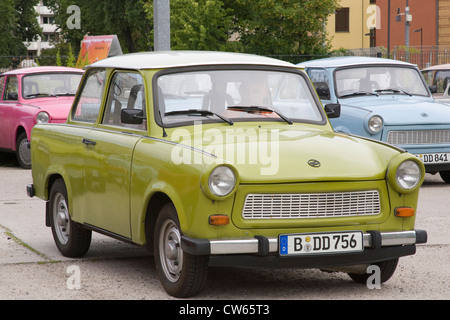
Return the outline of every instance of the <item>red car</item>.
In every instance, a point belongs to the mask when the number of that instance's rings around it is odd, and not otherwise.
[[[33,67],[9,71],[0,75],[0,151],[15,152],[20,166],[24,168],[31,168],[31,161],[29,143],[32,128],[37,123],[58,123],[65,122],[72,104],[75,94],[84,71],[80,69],[64,67]]]

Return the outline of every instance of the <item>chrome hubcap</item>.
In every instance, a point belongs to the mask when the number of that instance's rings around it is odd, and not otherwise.
[[[69,213],[67,205],[64,197],[59,193],[55,198],[54,202],[53,211],[53,218],[55,231],[60,243],[65,245],[69,241],[70,231],[70,226]]]
[[[31,154],[29,146],[29,141],[25,139],[22,139],[18,147],[19,149],[19,156],[22,162],[26,165],[31,165]]]
[[[180,233],[175,223],[170,220],[164,222],[161,230],[159,242],[159,257],[160,255],[162,269],[167,278],[172,282],[176,282],[180,277],[182,269],[183,261],[183,253],[180,246],[181,242],[181,238]]]

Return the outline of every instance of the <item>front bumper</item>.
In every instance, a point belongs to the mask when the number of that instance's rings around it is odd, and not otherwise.
[[[318,268],[333,267],[357,264],[372,263],[415,254],[416,250],[416,244],[427,243],[427,232],[424,230],[410,230],[412,231],[389,232],[369,231],[364,234],[364,251],[360,253],[333,254],[310,256],[280,257],[278,253],[279,249],[278,238],[269,238],[262,236],[256,236],[255,238],[239,239],[207,240],[209,239],[194,239],[183,236],[181,246],[184,252],[194,255],[210,255],[210,265],[231,266],[262,267],[285,267]]]

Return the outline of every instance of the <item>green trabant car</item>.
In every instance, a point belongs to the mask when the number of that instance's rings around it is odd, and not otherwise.
[[[371,264],[379,266],[379,281],[384,282],[394,273],[399,257],[414,254],[418,243],[426,243],[426,230],[415,230],[415,216],[419,190],[424,178],[424,166],[416,157],[400,149],[378,142],[333,131],[327,117],[339,117],[339,104],[322,106],[305,72],[299,67],[283,61],[252,55],[215,52],[168,52],[130,54],[108,58],[87,66],[66,124],[37,124],[32,132],[31,143],[33,184],[27,185],[27,194],[46,200],[46,224],[51,228],[56,245],[64,256],[79,257],[87,252],[93,231],[149,248],[154,254],[157,272],[164,289],[176,298],[196,295],[205,281],[208,265],[278,268],[317,268],[347,272],[355,281],[364,283],[373,275],[366,271]]]

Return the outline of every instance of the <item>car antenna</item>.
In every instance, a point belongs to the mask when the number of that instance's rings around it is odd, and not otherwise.
[[[168,136],[165,130],[163,121],[162,117],[161,112],[162,111],[158,110],[160,116],[161,122],[161,126],[163,130],[163,137],[167,137]]]

